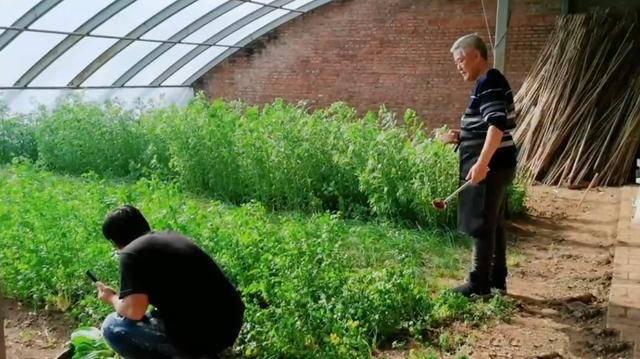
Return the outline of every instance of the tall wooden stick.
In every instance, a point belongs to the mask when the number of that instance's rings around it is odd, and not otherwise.
[[[596,174],[585,191],[585,192],[580,202],[579,203],[578,207],[579,209],[586,198],[586,197],[590,189],[596,185],[598,178],[599,174]]]

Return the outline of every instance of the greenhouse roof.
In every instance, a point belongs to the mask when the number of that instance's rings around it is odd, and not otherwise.
[[[188,87],[213,67],[258,37],[296,17],[326,3],[331,0],[65,0],[0,0],[0,69],[0,90],[53,90],[70,89],[177,88]]]
[[[13,112],[30,112],[42,105],[51,107],[70,94],[79,93],[88,101],[120,100],[123,105],[130,107],[151,101],[157,105],[184,104],[193,96],[192,84],[209,70],[257,38],[296,17],[331,1],[327,0],[0,0],[0,103]]]

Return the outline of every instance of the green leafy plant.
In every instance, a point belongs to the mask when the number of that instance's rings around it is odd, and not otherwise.
[[[140,130],[137,119],[134,114],[113,103],[109,103],[102,105],[80,102],[80,99],[71,97],[52,110],[44,109],[34,115],[36,126],[36,137],[39,161],[48,168],[64,173],[79,174],[94,172],[100,175],[119,177],[136,177],[140,174],[143,154],[148,145],[145,136]]]
[[[455,206],[441,213],[432,209],[431,200],[450,194],[457,186],[457,158],[451,148],[430,139],[415,112],[408,110],[400,121],[385,108],[361,116],[344,102],[310,112],[303,104],[290,104],[280,100],[258,108],[241,102],[212,101],[198,95],[188,106],[132,112],[113,104],[96,105],[71,98],[52,110],[43,110],[30,116],[2,119],[0,123],[0,145],[0,163],[13,162],[0,170],[1,203],[0,208],[0,277],[9,295],[39,306],[46,306],[69,312],[80,324],[95,325],[111,310],[97,301],[93,287],[79,279],[88,267],[109,283],[117,283],[117,264],[99,230],[104,215],[115,207],[129,202],[140,207],[157,230],[177,230],[191,236],[218,261],[242,291],[247,307],[245,325],[235,350],[243,357],[368,358],[374,348],[411,337],[438,342],[425,334],[459,320],[479,322],[509,311],[502,301],[473,302],[437,289],[440,278],[456,276],[468,254],[468,240],[454,232]],[[513,186],[511,210],[522,210],[526,192],[524,186]]]
[[[28,118],[21,116],[10,116],[7,112],[6,108],[0,106],[0,163],[9,163],[15,158],[21,158],[28,159],[33,161],[37,160],[38,153],[35,135],[36,126],[29,122]]]
[[[6,119],[0,125],[0,153],[0,162],[10,162],[12,157],[23,156],[57,172],[72,174],[94,173],[104,178],[156,178],[177,183],[187,191],[236,204],[260,202],[272,210],[299,210],[309,214],[332,210],[350,218],[390,220],[420,227],[453,227],[455,223],[455,205],[445,212],[438,212],[430,206],[433,199],[449,195],[457,186],[457,157],[451,148],[431,139],[414,111],[408,110],[401,120],[383,107],[377,113],[369,112],[360,118],[354,109],[343,103],[335,103],[327,108],[310,111],[302,104],[291,104],[278,100],[261,107],[219,100],[212,102],[200,95],[184,108],[171,107],[128,112],[112,102],[101,105],[83,102],[74,96],[51,110],[43,110],[26,117]],[[519,184],[511,188],[510,209],[512,213],[524,212],[525,188]]]
[[[71,344],[73,351],[73,359],[118,359],[121,358],[115,354],[109,347],[103,339],[99,330],[92,327],[84,327],[78,329],[71,334]]]
[[[371,223],[343,219],[337,214],[327,213],[307,215],[300,212],[275,214],[258,202],[237,207],[185,193],[178,185],[151,179],[120,183],[104,180],[94,175],[67,177],[43,171],[30,164],[16,164],[0,170],[0,187],[4,190],[0,210],[0,260],[2,267],[0,278],[8,295],[34,304],[68,311],[80,324],[97,325],[113,309],[97,301],[94,287],[82,277],[85,270],[91,267],[103,281],[117,285],[117,261],[113,260],[110,243],[101,238],[100,226],[105,214],[116,206],[129,202],[140,207],[156,230],[177,230],[193,238],[215,259],[238,286],[247,305],[245,325],[236,346],[237,353],[245,357],[368,358],[375,347],[404,337],[427,338],[423,335],[434,328],[444,327],[456,320],[481,321],[494,317],[502,308],[491,303],[472,302],[446,292],[440,294],[437,282],[441,276],[459,275],[462,261],[469,256],[468,242],[454,233],[435,229],[414,230],[388,223]]]

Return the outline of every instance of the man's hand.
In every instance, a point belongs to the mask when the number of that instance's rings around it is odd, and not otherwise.
[[[471,181],[475,186],[485,179],[489,170],[489,167],[483,165],[478,162],[472,166],[466,178],[467,181]]]
[[[117,298],[117,292],[112,288],[107,286],[101,282],[96,282],[96,286],[98,290],[98,299],[107,304],[113,304],[113,301],[114,297]]]
[[[446,133],[438,135],[438,139],[442,142],[446,144],[459,144],[460,130],[450,130]]]
[[[488,164],[489,164],[493,156],[500,145],[503,136],[503,132],[492,124],[489,128],[481,153],[477,161],[470,170],[466,180],[470,181],[474,184],[478,184],[485,179],[489,170]]]
[[[100,282],[96,282],[96,286],[98,290],[98,299],[107,304],[113,305],[114,308],[119,315],[132,320],[138,321],[143,319],[149,305],[149,300],[147,294],[132,294],[121,300],[119,299],[118,294],[114,289]]]

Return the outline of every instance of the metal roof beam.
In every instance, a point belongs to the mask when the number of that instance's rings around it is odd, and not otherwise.
[[[286,5],[272,5],[276,2],[266,4],[261,2],[250,0],[238,0],[245,3],[251,3],[264,6],[269,7],[276,9],[280,9],[285,10],[296,12],[301,14],[304,12],[303,11],[296,9],[291,9],[284,6]]]
[[[15,82],[16,87],[26,86],[30,83],[41,73],[55,61],[89,33],[110,19],[122,10],[137,0],[117,0],[105,8],[74,31],[76,33],[86,34],[84,35],[69,35],[61,42],[52,49]]]
[[[198,46],[181,58],[153,81],[149,88],[162,87],[162,83],[180,69],[207,49],[213,46],[228,48],[224,53],[216,57],[181,86],[188,86],[218,63],[258,37],[304,13],[331,1],[332,0],[316,0],[297,9],[292,9],[285,7],[294,0],[277,0],[267,4],[251,0],[229,0],[193,22],[167,40],[142,39],[139,37],[198,0],[177,0],[148,19],[125,36],[94,35],[90,33],[136,0],[116,0],[72,32],[29,28],[33,23],[64,0],[42,0],[24,14],[10,26],[0,26],[5,32],[0,35],[0,51],[23,32],[34,32],[66,35],[65,39],[59,43],[37,62],[10,87],[0,87],[0,89],[58,89],[142,87],[140,86],[126,86],[127,82],[156,59],[177,44],[188,44]],[[92,37],[114,39],[119,41],[98,56],[87,66],[66,86],[42,87],[28,87],[31,82],[84,37]],[[134,65],[111,85],[82,87],[81,84],[106,63],[134,41],[154,42],[162,43]],[[250,14],[241,18],[216,34],[203,43],[191,43],[183,42],[184,39],[212,21],[243,3],[252,3],[262,6]],[[217,45],[220,40],[276,9],[282,9],[290,12],[253,33],[234,45]]]
[[[214,46],[225,47],[235,47],[231,45],[220,45],[197,42],[177,41],[165,40],[142,38],[137,38],[121,36],[117,36],[105,35],[86,33],[52,30],[29,28],[17,28],[4,26],[0,26],[0,29],[28,32],[42,33],[63,35],[72,36],[83,38],[85,37],[90,38],[124,40],[134,42],[143,42],[163,44],[170,44],[175,45],[180,44],[198,46],[205,46],[210,47]]]
[[[248,36],[235,45],[239,47],[244,47],[256,39],[291,20],[299,16],[299,13],[290,13],[266,25],[252,34]],[[206,65],[197,71],[189,78],[183,82],[183,85],[188,86],[192,86],[195,81],[196,81],[218,64],[226,59],[240,49],[236,48],[230,48],[215,58]],[[300,8],[303,14],[315,9],[332,1],[330,0],[316,0],[307,4]]]
[[[275,10],[275,7],[262,7],[239,19],[232,24],[223,29],[205,41],[206,44],[215,44],[243,27]],[[165,81],[184,66],[210,47],[207,46],[198,46],[187,53],[156,78],[151,84],[158,85]],[[292,2],[292,0],[277,0],[271,3],[276,6],[282,6]],[[301,13],[295,13],[296,15]]]
[[[44,0],[39,2],[12,24],[13,27],[20,28],[25,28],[31,25],[50,10],[64,0]],[[21,31],[15,30],[7,30],[0,35],[0,51],[3,49],[21,33]]]
[[[184,28],[169,39],[171,41],[180,42],[195,32],[216,19],[221,16],[244,3],[244,1],[233,0],[225,3],[207,13]],[[113,85],[120,86],[125,84],[156,59],[163,54],[172,48],[176,44],[166,43],[153,50],[143,58],[140,60],[114,82]]]
[[[69,82],[68,86],[76,87],[80,85],[85,81],[96,71],[121,51],[135,41],[133,40],[120,40],[102,53],[92,62],[86,67],[73,79]],[[181,10],[195,2],[197,0],[178,0],[168,6],[128,33],[126,37],[134,38],[138,38]]]
[[[494,67],[504,73],[506,73],[507,57],[507,38],[510,16],[510,0],[498,0],[497,3],[496,26],[495,36],[496,40],[494,52]]]
[[[63,86],[0,86],[0,90],[4,91],[5,90],[79,90],[112,89],[134,89],[139,88],[143,89],[150,88],[190,88],[190,86],[176,85],[165,85],[161,86],[145,85],[119,86],[105,85],[107,86],[87,86],[83,87]]]

